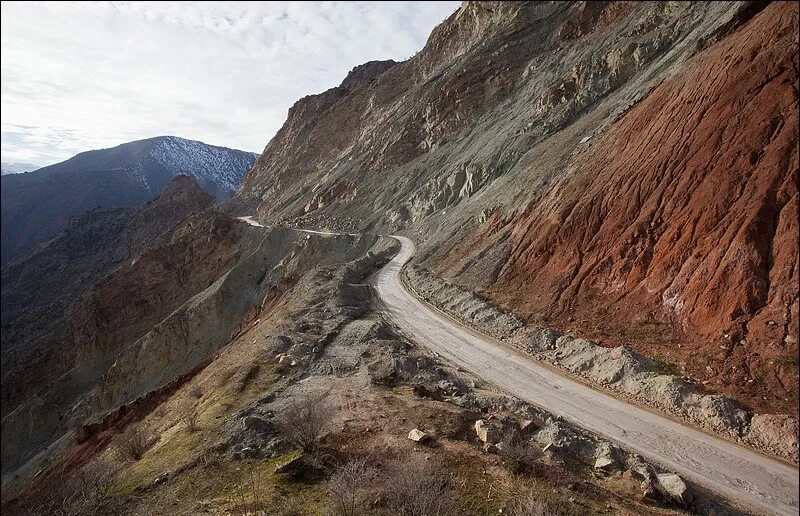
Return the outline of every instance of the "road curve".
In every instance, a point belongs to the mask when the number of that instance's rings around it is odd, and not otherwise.
[[[581,427],[604,437],[665,467],[743,507],[762,514],[798,515],[798,469],[792,466],[617,399],[560,374],[520,353],[463,327],[437,313],[405,289],[400,280],[400,270],[416,251],[413,242],[407,238],[398,236],[402,250],[376,275],[376,288],[387,315],[406,334],[437,353],[450,362],[466,369],[512,395],[559,415]]]

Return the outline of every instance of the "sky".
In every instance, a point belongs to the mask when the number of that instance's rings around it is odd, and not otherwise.
[[[285,120],[288,109],[298,98],[337,86],[354,66],[376,59],[406,60],[422,48],[431,30],[454,11],[460,2],[151,2],[65,2],[43,3],[2,2],[0,9],[2,29],[0,118],[2,123],[1,162],[35,163],[42,166],[61,161],[86,150],[110,147],[133,140],[162,135],[172,135],[260,153]]]

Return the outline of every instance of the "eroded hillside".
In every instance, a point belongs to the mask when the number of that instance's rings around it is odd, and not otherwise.
[[[530,323],[576,332],[612,345],[624,344],[675,366],[715,391],[726,392],[759,411],[795,412],[797,397],[797,39],[797,7],[790,3],[631,3],[528,4],[524,3],[467,3],[434,31],[424,49],[407,61],[371,63],[355,68],[339,88],[300,100],[247,177],[233,202],[257,210],[264,219],[316,227],[369,228],[406,232],[417,239],[423,266],[491,299]]]
[[[716,2],[466,2],[433,32],[423,50],[405,62],[377,61],[355,67],[338,88],[298,100],[232,200],[217,206],[188,178],[176,179],[157,200],[139,209],[95,210],[3,270],[3,508],[11,513],[321,513],[339,510],[343,491],[362,514],[555,513],[671,514],[674,510],[726,513],[709,494],[615,445],[503,393],[407,339],[384,318],[369,286],[373,272],[396,252],[397,243],[378,234],[405,233],[419,245],[409,280],[432,303],[475,327],[593,382],[639,389],[655,402],[647,387],[654,378],[671,387],[657,406],[714,432],[718,425],[745,443],[796,461],[797,398],[798,280],[798,6],[792,3]],[[324,416],[315,442],[300,441],[288,420],[310,404]],[[305,233],[296,229],[348,229],[344,234]],[[717,393],[726,393],[746,405],[747,411]],[[757,419],[752,411],[785,414]]]

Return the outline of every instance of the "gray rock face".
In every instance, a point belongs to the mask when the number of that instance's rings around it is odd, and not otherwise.
[[[482,300],[468,290],[442,280],[434,276],[430,272],[410,265],[406,270],[409,286],[416,291],[419,296],[448,313],[456,316],[463,321],[484,331],[498,338],[509,338],[524,326],[517,318],[502,311]]]
[[[751,418],[749,430],[743,439],[750,444],[790,460],[796,463],[798,462],[798,419],[786,415],[770,414],[756,414]]]

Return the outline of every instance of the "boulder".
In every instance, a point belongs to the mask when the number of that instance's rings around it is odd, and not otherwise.
[[[265,420],[259,417],[255,416],[248,416],[243,419],[243,424],[246,429],[258,431],[266,431],[269,427],[269,423]]]
[[[425,386],[420,384],[421,385],[415,385],[412,390],[415,396],[422,398],[432,398],[432,393]]]
[[[659,492],[666,497],[674,501],[682,503],[690,502],[692,498],[691,492],[686,485],[682,478],[676,474],[671,473],[656,474],[656,487]]]
[[[170,474],[169,472],[165,472],[160,475],[153,481],[153,485],[156,486],[166,483],[166,482],[169,478]]]
[[[488,422],[480,419],[475,422],[475,430],[478,437],[483,443],[498,443],[501,437],[501,429],[493,422]]]
[[[650,465],[646,463],[640,458],[636,455],[631,461],[629,469],[633,477],[644,481],[654,479],[655,473]]]
[[[601,456],[596,459],[594,466],[594,469],[598,471],[607,472],[612,471],[615,467],[616,462],[609,456]]]
[[[303,467],[304,463],[304,458],[302,454],[282,462],[276,466],[274,470],[274,474],[283,475],[290,475],[295,473]]]
[[[423,443],[427,442],[430,438],[430,436],[420,430],[415,428],[410,431],[408,435],[408,439],[419,443]]]

